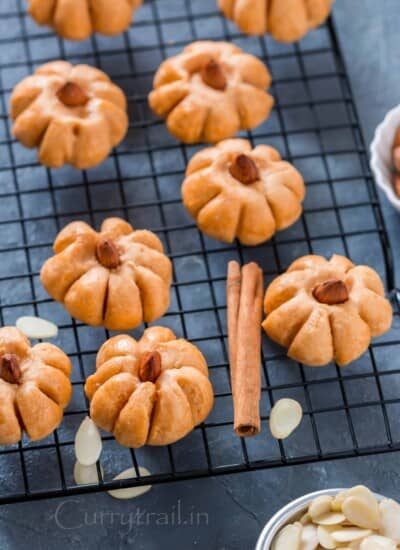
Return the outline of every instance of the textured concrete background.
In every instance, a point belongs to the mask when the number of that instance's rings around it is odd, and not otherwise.
[[[5,550],[71,548],[75,549],[120,548],[153,550],[163,548],[229,550],[247,550],[252,548],[262,527],[271,514],[290,499],[319,488],[365,483],[377,491],[395,497],[400,497],[400,486],[397,455],[389,455],[268,471],[157,487],[138,500],[125,502],[113,500],[105,494],[0,507],[0,549]],[[400,46],[400,9],[398,0],[337,0],[335,16],[361,118],[366,142],[370,142],[375,128],[387,111],[400,101],[400,73],[398,69]],[[400,274],[400,218],[382,196],[384,212],[397,261],[397,282]],[[181,511],[181,521],[187,523],[178,525],[178,507]],[[161,517],[166,525],[157,525]],[[146,515],[147,511],[158,515]]]
[[[400,77],[398,67],[398,58],[400,51],[399,29],[400,25],[400,4],[395,0],[365,0],[361,3],[351,0],[338,0],[334,12],[338,31],[348,68],[365,139],[368,146],[372,140],[376,126],[381,122],[387,112],[400,102]],[[380,197],[393,249],[396,268],[396,281],[398,287],[400,280],[400,217],[381,192]]]

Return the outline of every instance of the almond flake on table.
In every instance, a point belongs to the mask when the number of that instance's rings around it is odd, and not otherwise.
[[[38,339],[42,339],[53,338],[58,335],[58,327],[53,323],[47,320],[34,316],[23,316],[18,318],[16,322],[16,327],[22,332],[29,338]]]
[[[140,496],[144,494],[149,491],[153,487],[150,485],[146,485],[144,486],[140,486],[128,488],[121,489],[117,489],[108,491],[108,494],[114,498],[119,499],[132,499]],[[123,471],[114,478],[112,479],[115,480],[136,479],[137,477],[136,469],[132,467]],[[139,466],[138,469],[141,477],[148,476],[152,474],[146,468]]]

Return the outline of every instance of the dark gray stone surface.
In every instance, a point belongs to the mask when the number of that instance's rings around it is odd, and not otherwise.
[[[121,548],[140,550],[157,550],[161,548],[227,550],[251,550],[264,523],[274,511],[291,499],[318,488],[366,483],[376,491],[399,498],[400,492],[397,454],[371,457],[259,472],[160,486],[136,501],[116,501],[103,494],[6,506],[0,507],[0,549],[5,550],[72,548],[76,549]],[[397,0],[365,0],[361,3],[353,0],[337,0],[335,15],[367,143],[371,140],[374,129],[387,111],[399,101],[400,79],[398,68],[400,13]],[[382,202],[395,255],[399,259],[400,243],[400,217],[382,197]],[[181,512],[181,525],[178,520],[178,507]],[[399,274],[400,260],[396,260]]]
[[[69,548],[84,550],[104,548],[146,550],[174,549],[251,550],[264,524],[275,511],[292,499],[320,488],[344,486],[366,482],[378,492],[399,498],[398,460],[395,455],[382,455],[377,458],[373,457],[340,461],[237,475],[157,487],[139,499],[132,501],[116,501],[104,494],[1,507],[0,512],[0,548],[17,550]],[[181,524],[179,524],[177,510],[180,506],[181,512]]]
[[[335,9],[335,19],[347,64],[366,142],[369,145],[373,137],[376,126],[382,121],[387,111],[396,106],[400,100],[400,78],[396,60],[400,46],[398,29],[400,22],[400,12],[398,3],[394,0],[384,0],[377,2],[373,0],[362,1],[362,6],[357,2],[350,0],[338,0]],[[400,215],[391,206],[381,191],[380,197],[393,249],[396,268],[396,279],[398,287],[400,279]]]

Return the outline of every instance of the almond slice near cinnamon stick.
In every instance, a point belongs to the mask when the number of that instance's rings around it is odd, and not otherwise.
[[[227,291],[228,319],[228,332],[232,390],[234,406],[234,429],[236,434],[242,437],[253,436],[259,434],[261,425],[260,418],[259,406],[261,391],[261,375],[260,371],[261,353],[261,334],[260,327],[262,315],[263,284],[262,271],[256,263],[246,264],[241,271],[237,262],[230,262],[228,268]]]

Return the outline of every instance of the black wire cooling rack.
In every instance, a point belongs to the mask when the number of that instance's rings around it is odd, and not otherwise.
[[[392,451],[400,448],[400,368],[396,346],[400,343],[400,327],[389,244],[374,184],[371,177],[354,102],[332,20],[295,45],[280,45],[269,38],[244,37],[218,13],[215,0],[151,0],[137,11],[135,22],[125,34],[110,38],[97,36],[81,43],[64,42],[48,29],[37,27],[27,14],[24,0],[2,0],[0,7],[0,70],[1,82],[0,125],[0,322],[9,326],[21,315],[34,314],[54,320],[61,328],[56,342],[73,358],[73,400],[58,431],[44,441],[0,448],[0,503],[5,503],[207,476]],[[60,305],[48,299],[37,276],[42,263],[51,253],[51,244],[58,230],[72,219],[84,219],[98,227],[103,217],[121,215],[136,226],[154,229],[162,239],[175,268],[172,306],[161,322],[200,347],[208,361],[216,398],[214,409],[204,425],[173,446],[132,451],[119,447],[110,435],[102,434],[104,479],[94,486],[76,487],[73,477],[75,431],[88,411],[83,389],[85,377],[93,371],[96,351],[109,334],[71,320]],[[301,170],[307,183],[307,196],[301,221],[263,246],[251,248],[218,243],[200,234],[180,202],[180,188],[186,163],[196,148],[179,145],[148,109],[147,98],[154,72],[161,61],[195,39],[226,39],[261,57],[272,71],[275,108],[269,120],[247,136],[255,143],[270,143]],[[373,343],[368,352],[356,362],[340,371],[334,364],[322,369],[305,368],[286,358],[282,349],[263,338],[262,434],[252,439],[240,440],[232,430],[232,405],[227,358],[225,280],[228,260],[257,260],[263,268],[266,284],[295,258],[306,253],[345,253],[356,262],[369,263],[382,274],[392,295],[396,313],[392,331]],[[56,58],[98,65],[126,91],[129,101],[130,128],[127,138],[101,167],[81,173],[70,168],[53,171],[38,165],[35,152],[26,150],[12,139],[7,111],[11,87],[41,64]],[[288,440],[279,443],[270,436],[267,424],[270,406],[282,396],[298,399],[306,412],[301,426]],[[124,468],[146,466],[152,476],[113,483],[112,478]]]

